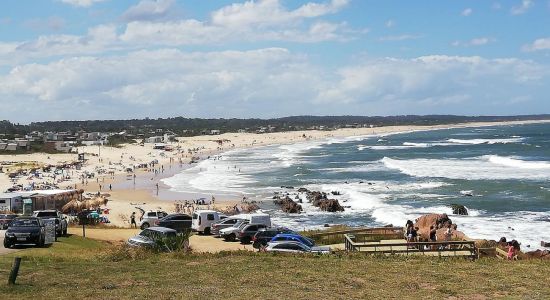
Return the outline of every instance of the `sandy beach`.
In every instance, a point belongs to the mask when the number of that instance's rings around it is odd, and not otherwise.
[[[204,159],[209,156],[216,155],[228,150],[277,144],[284,144],[323,139],[357,136],[389,134],[391,133],[452,128],[510,125],[536,123],[541,121],[523,121],[519,122],[474,123],[428,126],[393,126],[369,128],[349,128],[330,131],[299,131],[258,134],[250,133],[228,133],[217,135],[186,137],[179,137],[172,144],[174,151],[154,150],[152,144],[139,145],[131,144],[120,147],[90,146],[78,147],[77,152],[85,154],[86,161],[81,169],[67,169],[63,174],[43,173],[40,178],[23,176],[12,179],[8,178],[8,170],[18,164],[56,165],[77,161],[77,153],[61,154],[50,154],[40,153],[0,156],[5,171],[0,174],[0,190],[4,191],[16,184],[26,187],[31,184],[54,183],[60,188],[82,188],[90,195],[97,192],[109,194],[109,201],[105,208],[109,209],[109,218],[113,226],[129,227],[128,217],[138,206],[146,210],[163,210],[170,213],[175,211],[175,201],[192,200],[205,195],[184,194],[171,192],[159,180],[173,175],[190,166],[190,161],[197,158]],[[212,208],[223,209],[237,205],[242,200],[214,194],[217,204]],[[140,164],[148,164],[154,161],[159,163],[153,167],[142,169],[136,169],[134,173],[127,173],[128,169]],[[94,178],[82,179],[85,173],[94,173]]]

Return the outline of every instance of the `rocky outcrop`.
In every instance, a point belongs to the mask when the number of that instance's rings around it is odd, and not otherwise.
[[[344,211],[344,207],[340,205],[338,200],[334,199],[323,199],[318,202],[318,206],[321,210],[329,212],[340,212]]]
[[[467,209],[464,205],[456,204],[451,204],[450,207],[452,208],[453,214],[458,215],[468,215],[468,213]]]
[[[317,191],[312,191],[306,190],[306,197],[308,201],[314,206],[319,208],[324,211],[331,212],[340,212],[344,211],[344,207],[340,205],[339,201],[336,199],[329,199],[326,193]]]
[[[280,206],[284,213],[299,213],[303,210],[302,209],[301,205],[291,199],[290,197],[286,196],[286,197],[275,200],[274,203]]]
[[[456,240],[467,239],[466,235],[462,232],[457,230],[457,225],[452,223],[451,219],[449,218],[447,214],[429,214],[420,217],[416,220],[414,226],[419,228],[418,232],[419,236],[422,240],[429,240],[430,227],[433,226],[436,228],[436,236],[438,241],[445,241],[445,232],[450,224],[452,230],[452,234],[451,239]]]

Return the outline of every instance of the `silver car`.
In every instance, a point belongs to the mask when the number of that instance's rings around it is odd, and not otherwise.
[[[224,229],[229,227],[240,226],[244,220],[245,219],[233,218],[227,218],[214,223],[211,227],[211,233],[216,236],[221,237],[220,230]]]
[[[316,246],[310,247],[303,244],[299,242],[291,241],[282,241],[278,242],[269,242],[264,251],[271,252],[296,253],[309,253],[326,254],[330,254],[330,247],[326,246]]]

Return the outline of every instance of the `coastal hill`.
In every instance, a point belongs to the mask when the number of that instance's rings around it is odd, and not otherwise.
[[[269,119],[252,118],[248,119],[238,119],[234,118],[228,119],[221,118],[213,119],[175,117],[171,118],[114,120],[57,121],[34,122],[26,125],[12,123],[8,121],[0,121],[0,134],[12,135],[23,134],[35,131],[43,132],[47,131],[56,132],[68,131],[109,132],[115,132],[126,131],[130,133],[146,133],[152,130],[160,128],[176,132],[178,135],[189,136],[205,133],[210,133],[213,129],[220,133],[242,131],[255,132],[259,130],[275,132],[282,131],[312,129],[332,129],[348,127],[411,125],[434,125],[473,122],[492,122],[538,120],[550,120],[550,114],[542,114],[540,115],[490,116],[427,115],[373,116],[293,116]]]

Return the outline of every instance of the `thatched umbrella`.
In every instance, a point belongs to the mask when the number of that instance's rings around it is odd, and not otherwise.
[[[81,205],[80,201],[74,200],[73,200],[65,204],[61,209],[63,213],[65,213],[73,211],[73,212],[77,212],[81,211]]]

